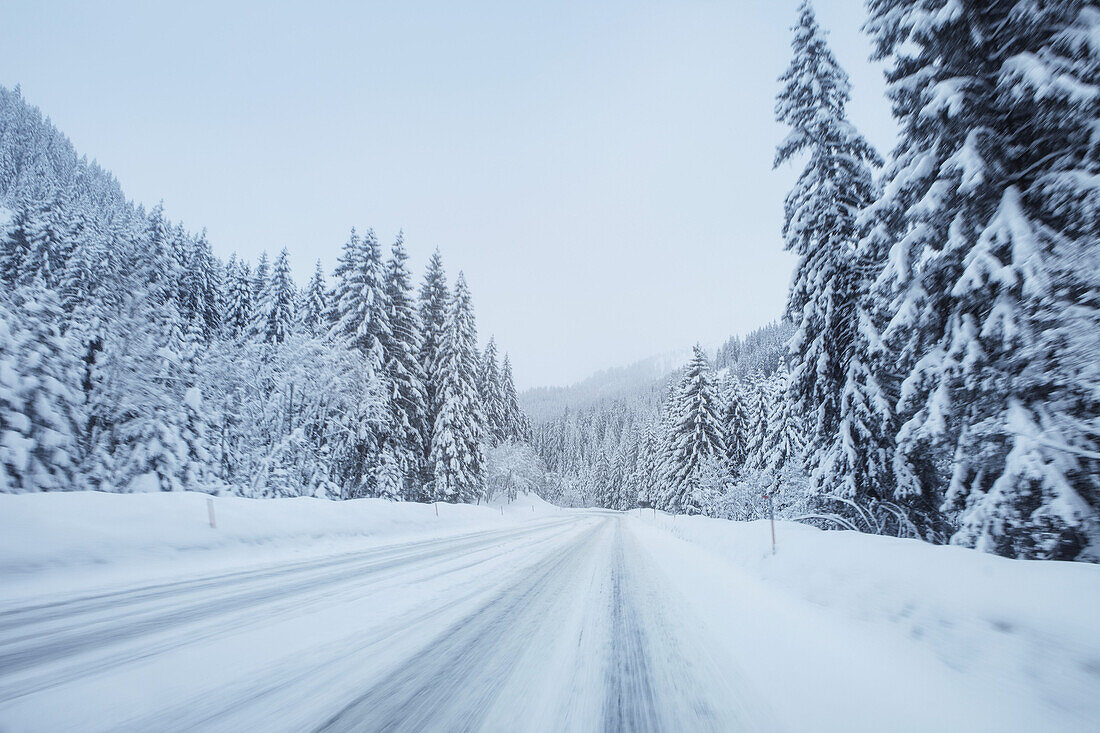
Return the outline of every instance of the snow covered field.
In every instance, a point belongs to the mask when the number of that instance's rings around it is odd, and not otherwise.
[[[0,496],[0,730],[422,730],[426,728],[508,730],[1096,730],[1100,716],[1100,567],[1080,564],[1010,561],[971,551],[779,523],[779,554],[771,557],[768,525],[635,513],[557,509],[532,498],[504,506],[418,505],[376,501],[214,499],[218,529],[209,528],[205,495],[192,494],[117,495],[74,493]]]

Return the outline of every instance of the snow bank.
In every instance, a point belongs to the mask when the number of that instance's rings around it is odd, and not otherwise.
[[[675,517],[635,512],[636,521],[652,524],[730,561],[769,588],[811,602],[826,611],[903,636],[931,649],[949,667],[987,680],[1031,698],[1038,693],[1052,708],[1069,712],[1078,720],[1100,721],[1100,566],[1080,563],[1011,560],[964,548],[849,532],[825,531],[797,523],[776,522],[777,552],[773,557],[768,521],[742,523],[696,517]]]
[[[262,561],[273,562],[290,558],[361,549],[373,545],[501,528],[561,512],[535,496],[521,495],[514,503],[471,505],[396,503],[375,498],[339,502],[313,498],[251,499],[186,492],[174,493],[115,494],[96,492],[0,494],[0,596],[10,597],[18,592],[53,588],[71,591],[74,586],[103,582],[108,574],[122,580],[183,574],[195,569]],[[209,527],[208,498],[213,502],[216,528]]]

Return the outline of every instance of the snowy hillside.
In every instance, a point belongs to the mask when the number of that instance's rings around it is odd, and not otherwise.
[[[668,377],[690,359],[691,349],[684,349],[651,357],[626,366],[602,370],[576,384],[564,387],[543,387],[526,390],[520,394],[520,402],[529,418],[536,424],[558,416],[567,409],[573,410],[584,409],[600,402],[634,397],[638,394],[663,389]]]

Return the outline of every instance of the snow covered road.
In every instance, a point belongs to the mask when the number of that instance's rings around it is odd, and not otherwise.
[[[887,639],[858,637],[844,622],[768,591],[712,554],[661,529],[657,520],[598,511],[538,515],[521,525],[425,539],[139,585],[0,605],[0,731],[180,730],[351,731],[394,730],[876,730],[888,719],[890,730],[1028,730],[1046,719],[1033,706],[999,696],[993,686],[975,686],[923,653]]]
[[[0,609],[0,719],[14,730],[109,729],[152,730],[264,730],[585,729],[668,729],[692,722],[694,728],[729,730],[736,718],[725,701],[708,699],[697,662],[681,652],[650,591],[617,515],[595,513],[532,521],[529,526],[400,544],[366,551]]]

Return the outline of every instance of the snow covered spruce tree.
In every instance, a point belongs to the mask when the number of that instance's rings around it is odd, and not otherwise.
[[[809,1],[803,1],[792,43],[793,59],[781,79],[783,87],[777,98],[776,117],[791,130],[776,152],[776,167],[804,154],[807,162],[786,200],[783,232],[786,248],[799,256],[787,305],[787,316],[797,328],[789,344],[791,371],[786,393],[779,396],[766,465],[774,472],[802,449],[788,440],[791,413],[807,416],[805,458],[814,492],[820,495],[836,494],[861,503],[889,498],[889,472],[880,464],[890,449],[890,405],[866,370],[868,338],[856,335],[861,328],[871,328],[871,322],[862,314],[868,284],[857,259],[857,216],[873,199],[872,166],[882,164],[876,153],[848,120],[845,112],[850,96],[850,81],[827,45]]]
[[[180,305],[180,317],[189,324],[196,316],[200,319],[202,326],[201,332],[204,342],[213,337],[221,328],[224,300],[221,270],[207,240],[205,230],[197,237],[189,237],[184,240],[184,258]]]
[[[931,506],[938,502],[958,520],[953,542],[1009,556],[1072,559],[1093,554],[1100,539],[1100,464],[1097,460],[1096,333],[1100,331],[1097,280],[1098,141],[1096,121],[1100,116],[1100,10],[1084,1],[961,4],[944,0],[870,0],[868,28],[875,38],[877,57],[889,60],[890,97],[902,134],[875,215],[890,256],[878,282],[889,301],[891,319],[884,335],[905,375],[900,389],[897,473],[898,491]]]
[[[739,380],[733,376],[728,376],[721,384],[721,417],[726,444],[728,467],[734,478],[738,475],[746,461],[749,449],[750,428],[749,413],[744,403],[745,397]]]
[[[464,276],[460,271],[456,283],[436,366],[439,374],[438,387],[439,410],[435,420],[430,455],[430,464],[433,478],[431,495],[438,500],[452,502],[470,501],[477,497],[482,487],[484,452],[482,427],[485,421],[481,410],[477,384],[479,365],[476,328],[470,296]]]
[[[383,343],[392,336],[382,263],[378,243],[371,229],[362,239],[353,228],[343,250],[336,272],[337,281],[330,306],[330,338],[357,352],[364,361],[366,382],[379,382],[383,394],[392,395],[392,386],[386,378]],[[346,453],[344,472],[353,478],[353,485],[348,487],[345,496],[374,496],[378,471],[382,469],[379,455],[390,439],[392,431],[392,416],[387,402],[383,415],[365,407],[356,413],[360,424],[352,434],[354,443]],[[383,467],[389,472],[392,465]]]
[[[750,380],[748,392],[748,429],[743,467],[746,471],[757,472],[763,471],[767,464],[767,452],[770,415],[773,409],[772,400],[769,394],[767,380],[757,371]]]
[[[421,344],[420,326],[412,291],[403,236],[400,232],[391,249],[391,256],[387,263],[385,277],[386,302],[389,309],[390,332],[383,342],[386,374],[392,388],[391,406],[393,429],[389,451],[393,468],[389,473],[399,479],[401,498],[410,499],[422,498],[422,485],[427,481],[423,468],[428,428],[426,422],[428,415],[425,385],[426,377],[419,359]]]
[[[247,334],[254,317],[254,303],[252,295],[251,276],[247,265],[242,261],[231,260],[226,273],[227,285],[226,308],[223,320],[223,326],[227,334],[232,338],[240,338]]]
[[[262,302],[263,296],[266,291],[268,280],[270,276],[270,268],[269,257],[266,251],[262,251],[255,268],[252,272],[251,289],[251,293],[252,302],[257,304]]]
[[[169,221],[164,217],[163,203],[159,203],[146,218],[143,246],[138,253],[140,258],[140,269],[144,279],[143,285],[152,306],[175,306],[178,296],[178,284],[180,280],[180,260],[173,240],[175,236]]]
[[[176,323],[178,317],[173,304],[158,306],[152,304],[152,294],[140,293],[128,298],[102,352],[97,358],[92,378],[93,396],[90,405],[92,429],[90,435],[90,476],[100,489],[119,492],[174,491],[202,488],[189,482],[197,476],[192,465],[206,456],[205,448],[198,441],[204,430],[188,430],[189,417],[195,416],[193,395],[189,395],[182,360],[185,342]]]
[[[59,327],[62,316],[57,298],[41,285],[15,291],[0,301],[0,493],[75,489],[82,481],[78,473],[82,461],[83,399],[80,388],[81,368],[71,340],[61,335]]]
[[[698,513],[703,505],[699,492],[705,472],[712,470],[711,464],[716,461],[725,462],[727,452],[722,424],[719,417],[721,406],[713,374],[705,354],[697,345],[693,352],[693,358],[686,367],[676,395],[675,408],[670,419],[668,439],[669,449],[665,474],[668,481],[658,505],[674,513]]]
[[[481,357],[478,379],[478,387],[485,424],[485,436],[490,448],[494,447],[508,439],[506,420],[505,397],[497,361],[495,340],[490,338]]]
[[[101,330],[105,321],[108,302],[117,298],[117,293],[107,292],[112,282],[111,264],[113,257],[104,234],[93,227],[85,227],[64,270],[58,288],[60,303],[69,331],[75,326],[86,346],[97,340],[96,336]]]
[[[430,453],[431,435],[440,409],[441,377],[438,367],[443,342],[446,336],[448,314],[451,307],[451,300],[440,253],[437,248],[429,261],[419,293],[419,305],[421,336],[419,359],[425,378],[424,382],[427,408],[426,425],[428,429],[425,435],[426,450]]]
[[[631,486],[635,487],[637,504],[641,506],[655,506],[659,503],[657,495],[657,480],[660,473],[660,467],[661,443],[657,426],[652,421],[647,421],[643,428],[639,437],[637,461],[634,471],[630,479]]]
[[[63,191],[55,191],[46,201],[25,204],[17,213],[4,248],[7,252],[0,261],[5,269],[6,278],[11,284],[29,286],[37,282],[42,286],[52,289],[57,288],[75,243],[76,225],[73,219],[76,212],[72,211],[70,197]]]
[[[518,395],[515,385],[509,354],[505,353],[500,372],[504,410],[505,439],[518,442],[526,442],[530,440],[531,430],[530,422],[520,406]]]
[[[254,329],[260,341],[265,344],[276,345],[283,343],[290,334],[294,324],[296,294],[290,271],[287,251],[284,247],[277,259],[257,310]]]
[[[375,373],[381,374],[383,370],[383,341],[391,336],[386,298],[383,267],[376,238],[371,229],[361,239],[353,227],[345,245],[335,273],[337,279],[330,305],[330,335],[368,358]]]
[[[805,447],[804,421],[798,411],[796,402],[785,397],[789,394],[791,377],[784,362],[780,362],[779,368],[771,379],[772,385],[771,390],[774,397],[774,406],[769,415],[764,445],[763,467],[768,473],[773,489],[784,482],[784,478],[789,478],[790,472],[786,469],[795,469],[801,466]]]
[[[320,260],[317,260],[314,271],[302,295],[301,301],[298,307],[298,319],[302,329],[309,335],[314,338],[322,336],[327,330],[326,325],[328,306],[328,295],[324,271]]]

